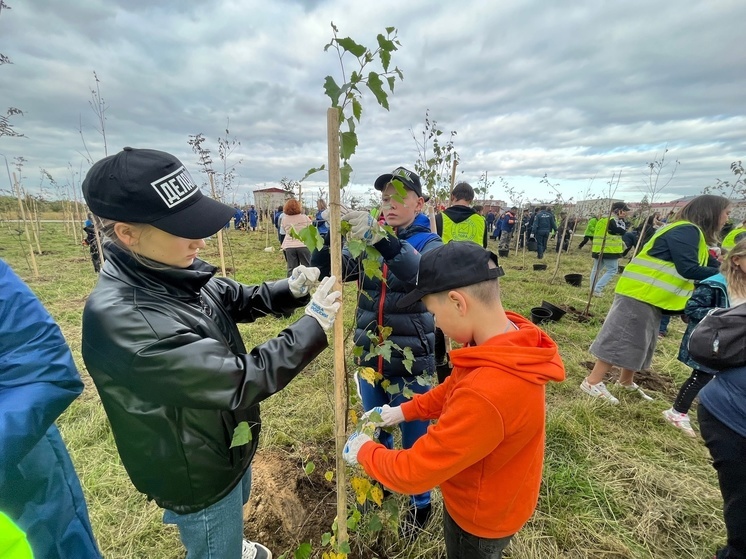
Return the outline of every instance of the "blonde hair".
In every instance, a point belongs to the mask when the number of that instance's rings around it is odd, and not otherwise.
[[[742,271],[740,267],[733,262],[733,258],[746,259],[746,238],[739,242],[725,255],[720,270],[726,280],[727,290],[730,298],[746,298],[746,274]]]
[[[136,261],[143,266],[155,270],[165,270],[172,267],[159,263],[144,257],[133,250],[119,239],[115,231],[115,225],[122,222],[105,218],[101,218],[94,215],[93,220],[98,222],[98,227],[102,234],[103,238],[102,246],[110,243],[115,245],[126,253]],[[141,237],[151,228],[156,228],[148,224],[125,222],[130,226],[141,231]]]

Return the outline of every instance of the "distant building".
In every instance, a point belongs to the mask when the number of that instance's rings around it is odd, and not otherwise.
[[[254,202],[253,203],[257,210],[275,209],[279,206],[283,206],[287,199],[292,197],[292,194],[278,187],[268,187],[270,188],[257,189],[253,191]]]
[[[488,199],[475,199],[472,204],[472,206],[482,206],[482,214],[486,215],[488,212],[492,211],[498,214],[505,210],[506,208],[509,209],[506,202],[502,200]]]

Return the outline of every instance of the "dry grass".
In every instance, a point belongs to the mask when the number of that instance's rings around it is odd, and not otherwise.
[[[689,439],[665,424],[659,414],[670,405],[671,393],[690,372],[675,359],[683,323],[673,320],[669,337],[660,344],[652,368],[670,389],[653,394],[657,400],[650,404],[623,394],[621,405],[614,407],[591,401],[577,389],[588,368],[583,364],[592,358],[586,351],[600,325],[598,318],[583,324],[566,318],[545,328],[559,344],[569,380],[548,387],[547,450],[544,478],[538,511],[511,544],[506,558],[698,559],[710,555],[724,536],[717,480],[702,441]],[[0,255],[26,280],[60,324],[87,385],[84,393],[58,421],[87,495],[94,530],[106,558],[175,559],[184,555],[175,530],[160,523],[161,511],[134,490],[120,462],[106,418],[80,359],[80,319],[83,303],[96,281],[86,249],[73,244],[57,224],[43,224],[42,247],[46,254],[38,258],[42,278],[34,281],[13,228],[0,222]],[[332,436],[331,352],[327,351],[288,387],[262,405],[264,423],[261,447],[282,449],[304,461],[327,452]],[[550,272],[532,272],[533,255],[527,258],[527,271],[513,269],[521,264],[519,257],[504,259],[507,274],[502,281],[505,307],[525,315],[543,300],[582,308],[591,264],[589,254],[572,251],[563,263],[558,282],[549,285]],[[249,283],[285,276],[284,260],[279,252],[265,253],[265,234],[229,232],[239,280]],[[361,536],[353,544],[355,554],[369,556],[372,548],[382,557],[434,559],[443,556],[440,495],[436,492],[435,521],[413,547],[403,549],[394,534],[387,532],[375,539]],[[290,321],[267,319],[240,328],[249,348],[278,332]],[[584,289],[576,289],[562,282],[563,273],[584,273]],[[602,318],[612,301],[610,296],[593,300],[593,313]],[[216,264],[217,250],[211,243],[204,258]],[[352,326],[352,305],[346,306],[345,325]],[[354,300],[354,286],[347,286],[346,301]],[[272,234],[269,241],[277,248],[277,238]]]

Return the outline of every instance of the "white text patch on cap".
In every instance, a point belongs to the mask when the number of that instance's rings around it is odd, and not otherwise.
[[[197,186],[183,166],[181,166],[175,171],[164,177],[150,183],[169,208],[172,208],[185,200],[198,191]]]

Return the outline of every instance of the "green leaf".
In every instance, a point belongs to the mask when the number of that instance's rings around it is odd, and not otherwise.
[[[340,228],[340,234],[343,236],[347,235],[351,229],[351,225],[349,222],[345,221],[341,221]]]
[[[412,389],[408,387],[404,387],[401,393],[405,398],[409,399],[413,398],[414,394],[414,393]]]
[[[380,413],[376,411],[371,411],[368,417],[368,421],[375,423],[380,423],[383,421]]]
[[[243,421],[238,424],[234,430],[230,447],[231,448],[244,445],[249,443],[252,439],[252,434],[248,422]]]
[[[391,182],[395,189],[395,193],[394,198],[398,203],[403,203],[403,202],[407,195],[407,191],[402,182],[398,179],[394,178]]]
[[[384,358],[385,361],[391,363],[391,356],[393,345],[391,341],[386,341],[376,348],[376,353]]]
[[[379,105],[389,111],[389,106],[386,93],[383,89],[383,83],[379,75],[375,72],[370,72],[368,76],[367,85],[370,90],[374,95]]]
[[[358,122],[360,122],[360,120],[362,112],[362,106],[358,99],[356,97],[352,102],[353,115]]]
[[[347,242],[347,247],[351,255],[355,258],[359,257],[365,250],[366,244],[363,240],[357,239],[349,239]]]
[[[299,545],[299,547],[295,550],[294,555],[294,559],[309,559],[312,551],[312,547],[310,543],[306,542]]]
[[[381,531],[383,527],[383,525],[378,515],[373,513],[368,519],[366,530],[369,534],[375,533]]]
[[[395,27],[386,27],[385,29],[387,33],[388,34],[389,34],[393,33],[396,29]]]
[[[288,234],[293,238],[302,241],[307,246],[310,251],[318,250],[320,251],[324,245],[323,239],[314,225],[309,225],[298,232],[291,228]]]
[[[353,132],[344,132],[340,134],[340,156],[343,160],[347,160],[353,155],[358,144],[358,140],[356,134]]]
[[[332,107],[339,107],[339,98],[342,93],[342,91],[335,81],[332,76],[326,76],[325,80],[324,85],[325,94],[329,97],[332,103]]]
[[[370,278],[374,278],[383,279],[383,272],[379,260],[376,258],[365,258],[362,262],[363,266],[363,270],[365,275]]]
[[[312,474],[315,469],[315,464],[311,461],[310,461],[305,465],[304,470],[305,474],[308,475]]]
[[[367,51],[366,47],[357,43],[352,39],[348,37],[340,39],[337,39],[337,43],[345,50],[357,57],[361,57]]]
[[[339,543],[338,551],[345,554],[349,555],[351,553],[351,549],[348,541],[343,541]]]
[[[386,511],[392,518],[396,519],[399,514],[398,502],[394,499],[388,499],[384,501],[382,507],[384,511]]]
[[[364,350],[365,349],[361,346],[357,345],[353,347],[353,357],[358,357],[356,358],[362,357]]]
[[[391,93],[392,92],[394,91],[395,80],[395,77],[391,76],[390,75],[387,79]]]
[[[327,532],[327,533],[322,534],[321,541],[323,547],[328,546],[331,540],[331,533]]]
[[[312,168],[308,170],[300,180],[299,182],[301,182],[313,174],[325,170],[325,164],[323,164],[318,168]]]
[[[353,170],[349,163],[345,161],[343,165],[341,166],[340,170],[341,184],[342,189],[349,184],[350,176]]]
[[[400,393],[399,388],[397,384],[392,384],[385,388],[387,393],[394,395],[398,395]]]
[[[408,372],[412,373],[412,366],[414,362],[414,356],[411,348],[406,346],[403,350],[404,359],[403,364]],[[417,375],[418,382],[421,375]]]
[[[401,70],[397,67],[395,67],[394,72],[398,75],[400,80],[403,80],[403,74]]]

